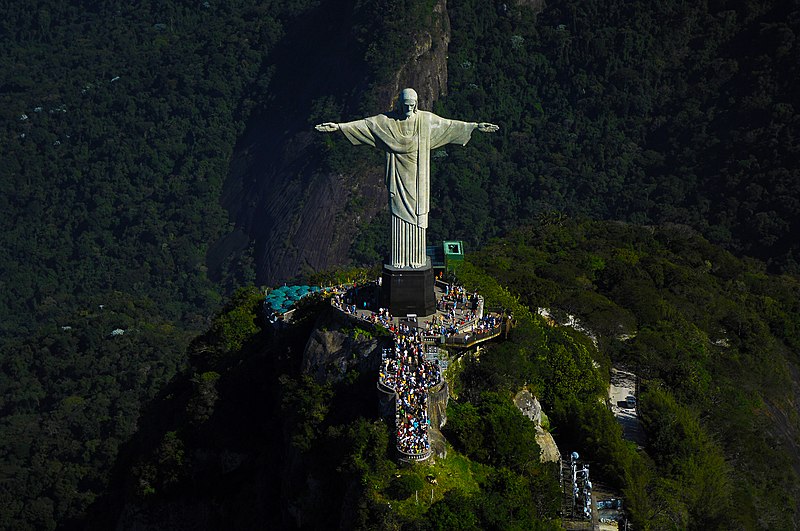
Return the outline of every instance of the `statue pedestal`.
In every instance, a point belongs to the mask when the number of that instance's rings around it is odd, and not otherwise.
[[[436,306],[436,299],[434,289],[434,274],[429,257],[426,266],[422,268],[397,268],[387,264],[383,266],[381,286],[381,306],[389,308],[390,313],[396,317],[403,317],[409,314],[414,314],[421,317],[434,314]]]

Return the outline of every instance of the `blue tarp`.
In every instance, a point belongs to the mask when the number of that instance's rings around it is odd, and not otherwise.
[[[283,313],[289,310],[295,303],[308,294],[321,291],[321,288],[317,286],[297,285],[295,286],[283,286],[273,289],[265,298],[265,304],[277,312]]]

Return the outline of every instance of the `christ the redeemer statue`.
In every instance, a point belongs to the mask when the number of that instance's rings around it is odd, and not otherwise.
[[[426,267],[426,231],[428,224],[430,189],[430,150],[452,143],[464,145],[470,140],[472,131],[495,132],[499,127],[489,123],[475,123],[447,119],[417,108],[418,94],[410,87],[401,91],[397,111],[345,123],[328,122],[315,126],[316,130],[323,132],[341,131],[353,145],[366,144],[386,151],[386,169],[385,180],[389,195],[389,204],[391,215],[391,244],[390,265],[396,268],[409,268],[416,269]]]

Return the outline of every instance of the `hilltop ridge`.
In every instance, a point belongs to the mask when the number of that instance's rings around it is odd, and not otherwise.
[[[799,361],[788,347],[798,342],[792,323],[800,322],[800,309],[791,297],[800,287],[793,278],[767,275],[685,229],[566,220],[563,225],[524,229],[469,256],[459,279],[490,301],[511,308],[518,322],[506,341],[486,346],[479,357],[465,357],[448,377],[455,396],[447,408],[447,456],[430,467],[397,468],[389,433],[392,427],[380,420],[373,367],[349,364],[356,352],[379,352],[375,338],[365,329],[356,332],[353,323],[332,321],[331,307],[307,301],[296,324],[277,339],[256,331],[223,356],[219,333],[238,329],[218,326],[189,349],[196,364],[169,393],[178,409],[153,408],[158,429],[118,470],[126,488],[118,493],[128,508],[113,521],[159,529],[155,515],[182,514],[200,526],[224,517],[251,527],[261,520],[299,528],[371,528],[379,522],[403,529],[434,529],[449,518],[482,526],[514,515],[544,528],[556,524],[560,497],[556,480],[544,463],[540,469],[535,426],[513,405],[513,396],[524,387],[540,399],[560,448],[575,449],[592,463],[593,477],[621,490],[631,522],[640,527],[656,529],[677,518],[684,528],[748,527],[791,528],[796,519],[797,435],[800,429],[792,408],[798,389],[791,379]],[[612,362],[635,367],[642,381],[638,407],[646,437],[642,453],[626,442],[611,410],[604,406]],[[529,309],[542,307],[576,315],[596,334],[597,346],[583,333],[548,322]],[[337,335],[329,363],[303,361],[313,335]],[[239,315],[242,327],[255,318],[261,295],[254,290],[228,307],[227,315]],[[432,504],[414,505],[412,485],[430,475],[439,479]],[[268,496],[276,513],[257,512],[242,520],[243,500],[263,500]],[[205,393],[206,381],[217,398],[207,416],[197,417],[197,402]],[[507,499],[499,512],[485,512],[499,492]],[[779,478],[771,472],[777,462],[792,463]],[[518,495],[537,500],[521,514]],[[143,488],[142,477],[156,462],[158,471]],[[244,496],[237,500],[221,495],[223,487]],[[333,371],[334,379],[316,374],[323,365]]]

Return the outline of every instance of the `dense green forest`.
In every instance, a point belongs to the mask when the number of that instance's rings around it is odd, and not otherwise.
[[[499,123],[502,131],[489,138],[477,134],[466,147],[444,148],[433,160],[431,235],[438,238],[459,238],[479,246],[492,237],[554,211],[600,219],[618,219],[647,224],[669,222],[688,224],[735,253],[758,257],[776,271],[798,271],[798,233],[800,214],[800,123],[797,81],[800,77],[800,10],[795,2],[669,2],[550,1],[540,14],[502,1],[454,0],[447,2],[453,33],[448,53],[449,93],[436,107],[437,113],[450,117]]]
[[[0,150],[4,154],[0,172],[0,272],[0,347],[2,351],[0,445],[0,495],[3,507],[0,526],[9,529],[47,529],[81,515],[104,486],[120,445],[135,432],[142,403],[154,396],[185,363],[185,349],[190,338],[203,328],[227,287],[252,278],[251,264],[231,264],[221,285],[210,282],[204,269],[207,244],[228,228],[227,215],[219,205],[219,195],[234,144],[270,79],[264,61],[290,21],[310,3],[304,2],[269,6],[248,2],[194,2],[80,3],[6,4],[0,26],[4,44],[0,49]]]
[[[539,465],[533,426],[501,392],[482,392],[478,406],[486,427],[464,438],[464,453],[454,449],[433,467],[400,467],[395,459],[391,439],[392,426],[379,418],[374,375],[350,371],[336,383],[319,383],[300,369],[307,336],[321,317],[326,331],[347,334],[362,342],[380,336],[379,330],[342,327],[325,315],[334,312],[325,301],[304,300],[291,329],[278,333],[261,329],[259,290],[241,290],[213,322],[211,330],[191,343],[189,366],[145,413],[139,433],[122,456],[112,488],[91,511],[87,527],[100,529],[149,523],[159,529],[177,526],[255,528],[424,529],[485,528],[556,529],[552,521],[559,506],[560,495],[555,469]],[[452,431],[458,441],[470,418],[466,405],[453,415],[465,419]],[[493,455],[466,456],[476,450],[476,436]],[[438,475],[436,487],[426,479]]]
[[[501,133],[434,154],[431,238],[462,237],[474,250],[522,225],[547,227],[493,244],[473,262],[517,295],[523,307],[548,306],[586,317],[602,337],[600,353],[565,331],[546,330],[532,317],[512,341],[460,376],[467,391],[454,405],[451,438],[458,454],[473,463],[468,492],[448,494],[429,513],[491,527],[487,493],[509,500],[549,488],[510,462],[484,459],[491,439],[461,437],[476,416],[508,415],[507,392],[523,382],[536,386],[568,444],[596,444],[607,478],[628,492],[640,523],[659,527],[663,519],[694,526],[788,527],[780,511],[796,515],[797,417],[787,404],[796,388],[797,314],[797,286],[794,277],[772,277],[756,262],[741,262],[693,235],[687,225],[736,254],[757,257],[771,272],[798,273],[798,106],[800,10],[791,2],[551,2],[539,13],[515,2],[450,0],[449,94],[433,109],[444,116],[498,122]],[[6,6],[0,25],[5,44],[0,49],[0,213],[0,413],[0,527],[42,529],[79,522],[105,486],[119,451],[138,429],[142,404],[155,398],[176,373],[189,373],[200,396],[215,380],[214,371],[187,357],[187,347],[229,293],[255,279],[255,261],[249,252],[208,272],[208,246],[233,228],[219,200],[233,150],[248,123],[281,106],[273,91],[276,77],[287,91],[297,70],[279,71],[294,42],[316,43],[313,22],[340,5],[332,0],[279,2],[87,2],[77,6],[43,0]],[[429,25],[433,1],[385,0],[349,2],[338,19],[361,84],[313,99],[288,113],[306,119],[376,113],[375,93],[404,59],[409,25]],[[633,365],[649,382],[641,401],[652,440],[647,459],[636,457],[616,435],[606,442],[590,434],[611,421],[603,410],[582,405],[597,393],[604,377],[584,364],[591,356],[605,369],[611,359]],[[357,263],[378,261],[386,244],[385,217],[366,224],[352,253]],[[342,442],[343,460],[364,429],[380,442],[380,428],[367,421],[327,420],[325,437]],[[345,170],[364,157],[341,143],[319,140],[320,169]],[[623,225],[560,225],[568,216],[679,224],[653,233]],[[360,456],[351,470],[359,479],[370,470],[393,470],[383,456]],[[543,493],[526,523],[553,516],[551,503]],[[696,484],[707,486],[722,514],[705,506]],[[367,520],[394,519],[364,501]],[[476,268],[474,278],[513,303]],[[237,339],[209,351],[238,351]],[[379,492],[406,492],[409,485],[382,486]],[[202,399],[194,398],[195,413],[202,425]],[[539,353],[557,351],[563,358],[546,361]],[[218,316],[212,336],[228,329]],[[622,343],[614,337],[637,332],[636,338]],[[409,513],[398,525],[419,520]]]
[[[290,2],[87,2],[77,5],[49,2],[7,5],[0,26],[5,45],[0,48],[0,117],[0,147],[5,157],[0,169],[0,272],[0,330],[2,418],[0,424],[0,496],[3,501],[0,528],[48,528],[80,517],[103,489],[119,449],[136,430],[141,408],[186,364],[186,348],[192,336],[204,329],[226,293],[254,279],[254,262],[249,254],[217,266],[213,282],[206,261],[209,245],[232,228],[219,200],[234,147],[249,121],[270,106],[276,60],[286,54],[286,42],[314,41],[291,33],[308,29],[299,22],[331,2],[297,0]],[[398,60],[378,62],[378,56],[398,53],[390,38],[376,47],[370,36],[397,33],[404,20],[420,21],[432,6],[410,2],[350,5],[350,30],[366,81],[362,94]],[[379,12],[397,15],[384,21]]]
[[[611,362],[634,369],[642,379],[641,410],[648,441],[644,455],[633,455],[622,445],[594,433],[605,423],[604,434],[612,432],[608,411],[590,402],[577,402],[569,395],[550,395],[545,384],[540,394],[563,443],[578,444],[601,460],[605,478],[621,486],[638,525],[654,528],[727,529],[738,528],[789,529],[797,525],[800,469],[800,422],[795,405],[800,394],[798,383],[797,333],[800,328],[799,283],[795,277],[767,275],[762,263],[741,261],[683,226],[668,225],[647,228],[619,223],[562,222],[519,231],[482,249],[472,261],[508,288],[526,308],[546,307],[576,315],[598,336],[599,365],[604,368]],[[523,357],[505,344],[482,357],[472,381],[512,389],[524,382],[559,380],[566,389],[592,381],[574,368],[558,363],[556,374],[548,374],[534,356]],[[548,352],[547,344],[534,353]]]
[[[505,9],[500,1],[487,10],[484,2],[466,0],[447,3],[454,31],[449,53],[450,95],[438,109],[444,114],[496,120],[504,126],[497,138],[477,138],[473,149],[447,151],[432,181],[441,211],[442,235],[452,232],[471,237],[476,243],[551,210],[603,219],[622,219],[640,223],[685,223],[733,251],[763,259],[776,270],[798,271],[797,231],[800,218],[800,133],[799,100],[800,56],[796,35],[800,34],[800,10],[794,2],[667,2],[651,3],[566,1],[550,3],[540,15]],[[490,198],[488,208],[478,200],[485,193]]]
[[[15,44],[3,47],[2,130],[4,161],[2,171],[3,248],[2,333],[16,335],[44,319],[57,324],[77,301],[103,291],[116,290],[152,300],[172,319],[201,320],[219,299],[219,288],[203,278],[205,245],[228,226],[218,202],[219,189],[227,171],[228,157],[254,102],[247,96],[269,80],[260,73],[264,55],[280,36],[279,14],[241,5],[213,6],[155,2],[130,5],[106,2],[77,9],[58,3],[43,3],[38,10],[20,6],[4,16],[2,33]]]
[[[517,323],[507,340],[491,343],[476,357],[465,355],[448,371],[453,394],[444,433],[449,442],[447,456],[430,465],[398,466],[393,456],[390,426],[379,418],[374,375],[351,370],[334,384],[315,381],[300,368],[307,336],[315,326],[365,342],[381,336],[379,330],[353,328],[320,316],[333,311],[323,302],[305,301],[294,327],[277,335],[256,325],[261,294],[254,289],[240,291],[218,316],[208,332],[191,343],[188,366],[144,416],[139,434],[117,467],[115,486],[92,511],[91,525],[105,529],[114,523],[175,522],[201,527],[222,525],[360,529],[558,529],[561,496],[555,467],[540,464],[533,426],[510,401],[515,392],[525,386],[539,397],[562,452],[577,450],[592,463],[594,478],[621,490],[632,522],[638,529],[793,529],[797,524],[800,419],[794,406],[800,391],[796,382],[800,284],[792,277],[767,275],[759,263],[741,261],[686,228],[668,225],[649,228],[611,222],[565,222],[518,230],[474,255],[458,274],[461,281],[512,312]],[[648,440],[642,450],[622,438],[622,430],[604,402],[611,364],[628,366],[641,376],[640,410]],[[597,342],[570,328],[550,325],[535,312],[541,306],[575,314],[596,336]]]

